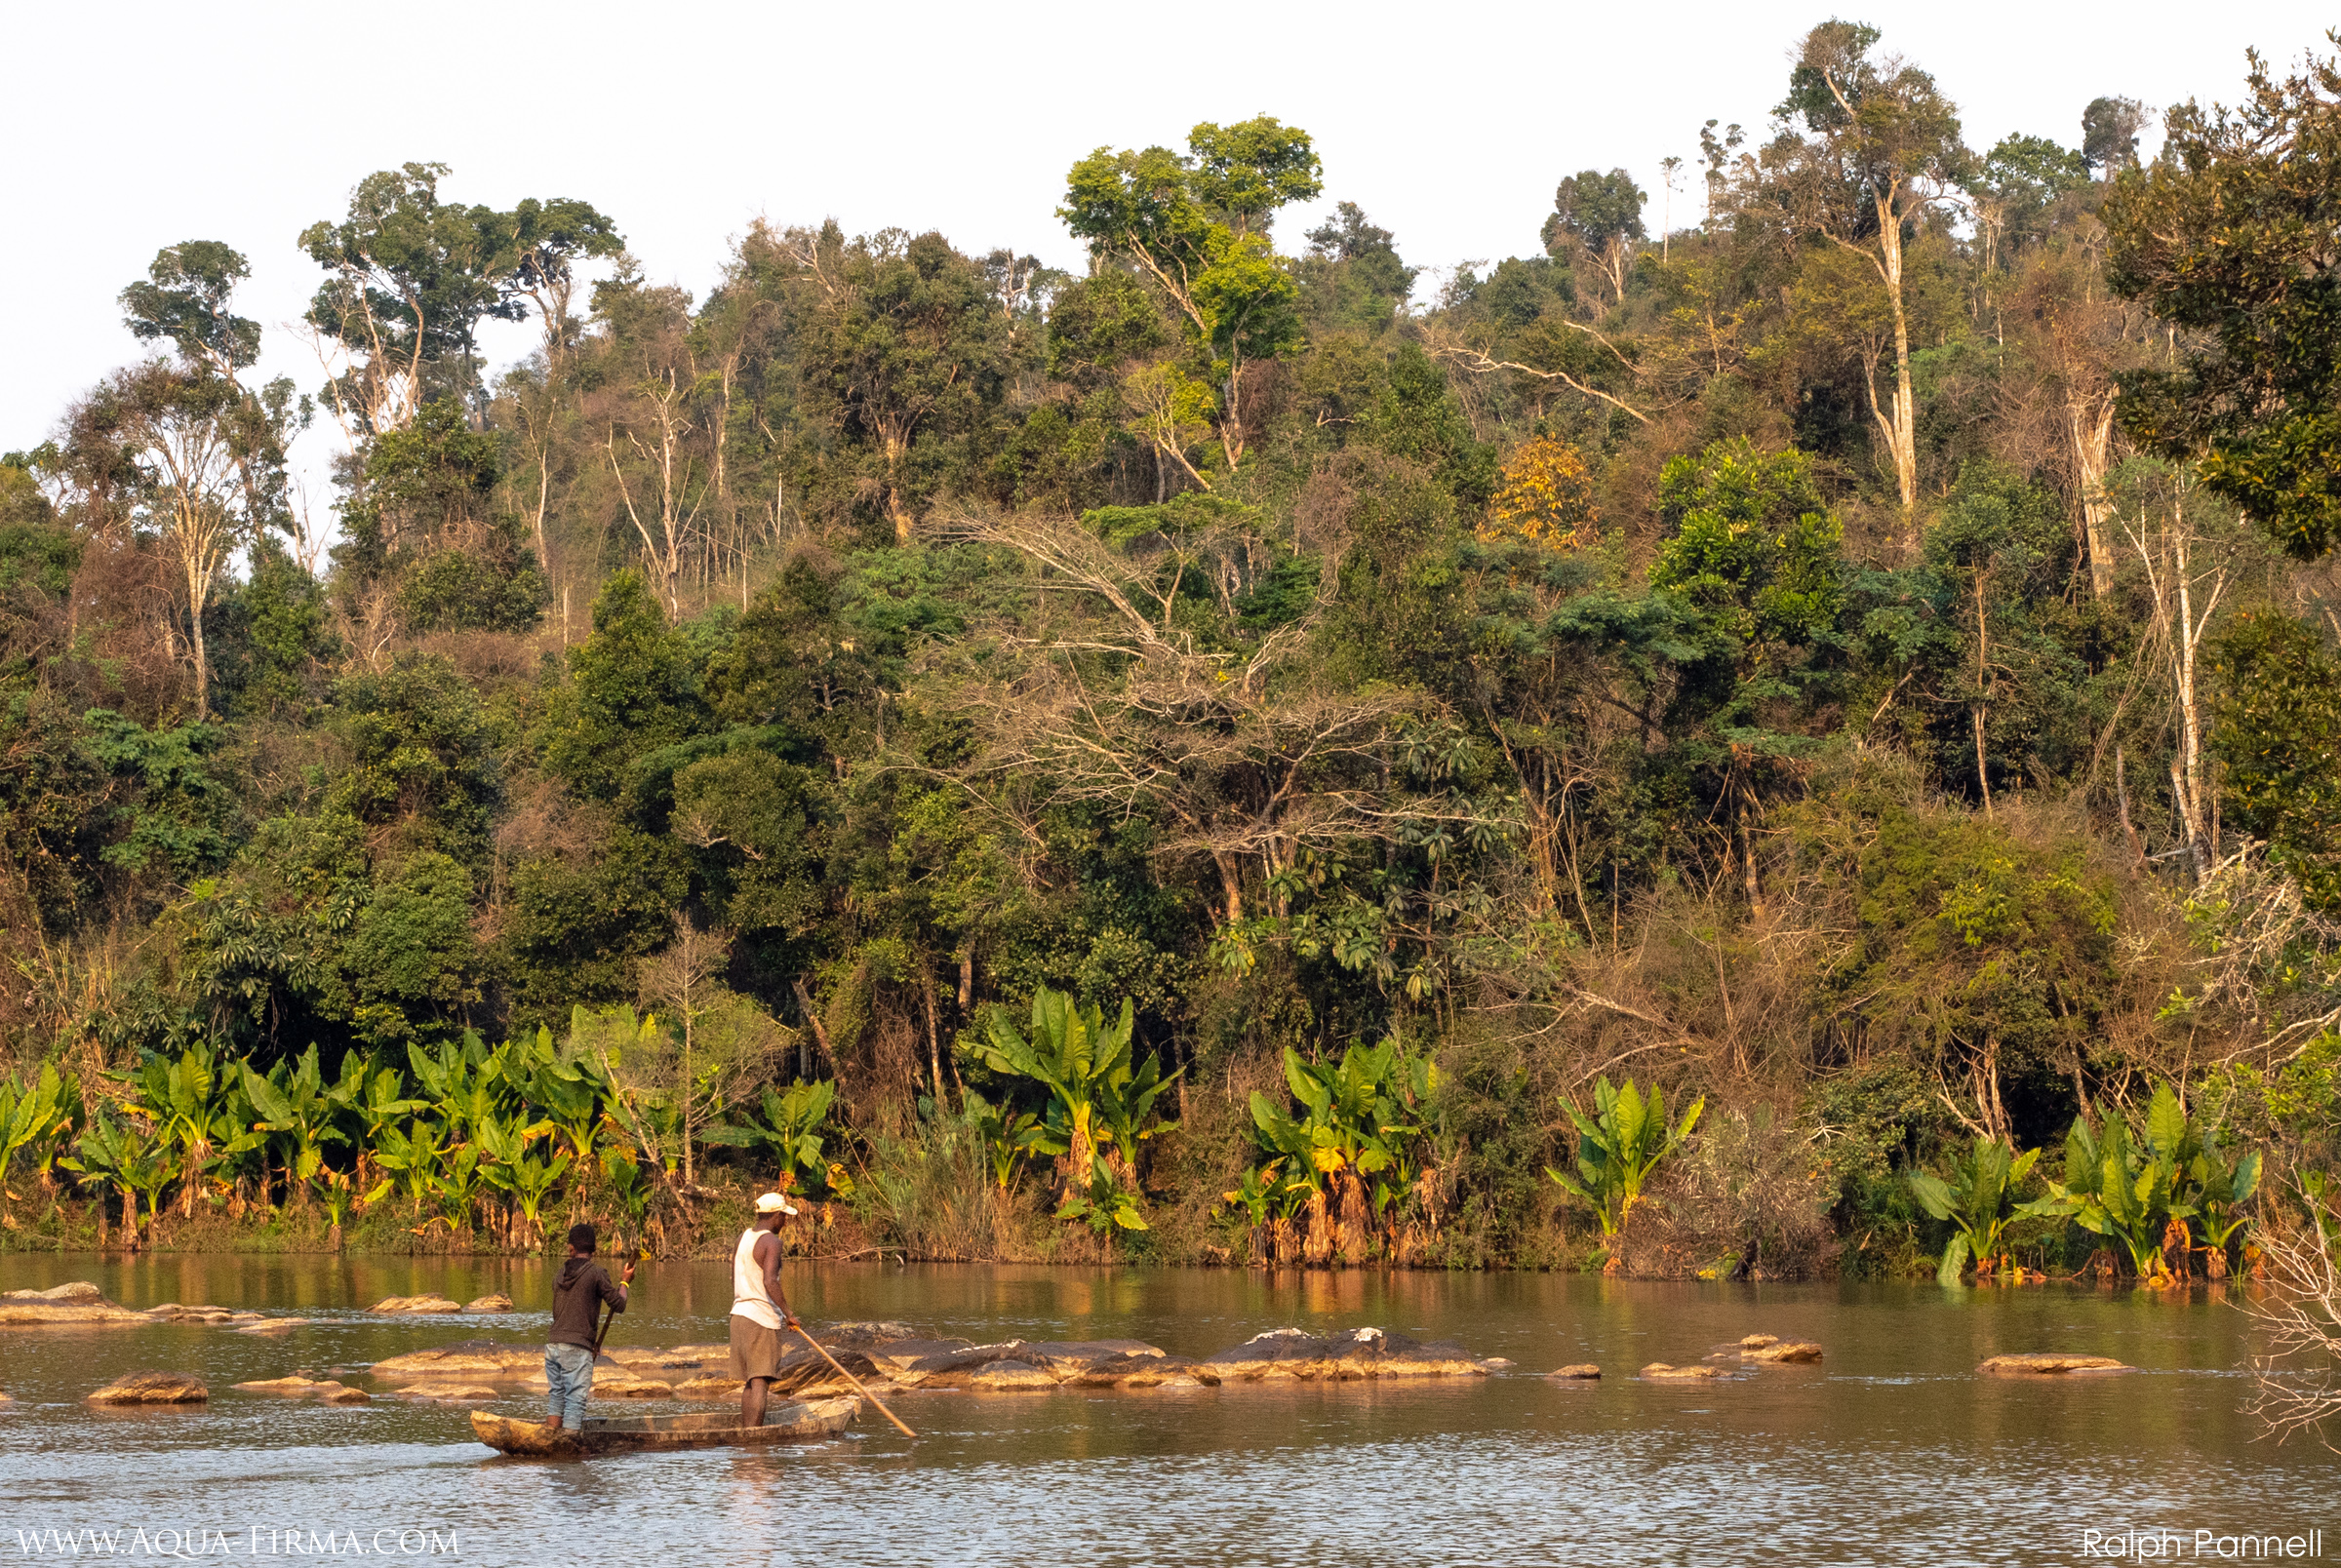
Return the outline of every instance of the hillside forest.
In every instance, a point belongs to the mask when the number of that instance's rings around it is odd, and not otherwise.
[[[687,1252],[774,1184],[814,1198],[804,1248],[943,1258],[1555,1267],[1765,1276],[2098,1268],[2149,1276],[2250,1266],[2241,1224],[2300,1214],[2341,1154],[2341,424],[2331,256],[2341,212],[2341,74],[2243,60],[2235,106],[2177,105],[2145,162],[2151,109],[2109,92],[2075,123],[1969,146],[1948,83],[1865,24],[1830,20],[1804,37],[1765,126],[1704,124],[1658,189],[1591,166],[1521,200],[1522,255],[1431,268],[1351,201],[1301,233],[1287,210],[1343,194],[1304,130],[1266,114],[1073,162],[1052,222],[1088,247],[1081,273],[919,230],[752,225],[702,298],[647,279],[613,214],[574,196],[465,206],[459,172],[425,162],[372,174],[301,234],[180,240],[123,266],[121,362],[0,464],[0,1129],[6,1245],[537,1247],[555,1216],[599,1216]],[[313,385],[257,377],[261,326],[236,312],[250,249],[296,243],[315,264]],[[336,450],[330,497],[293,484],[287,451],[303,434]],[[535,351],[496,371],[478,346],[485,322],[531,323]]]

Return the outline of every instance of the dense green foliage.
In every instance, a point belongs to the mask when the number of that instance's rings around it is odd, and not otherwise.
[[[304,1204],[526,1245],[553,1203],[694,1233],[726,1183],[791,1181],[886,1244],[943,1255],[1580,1264],[1683,1272],[1929,1268],[1960,1225],[1977,1261],[2077,1264],[2106,1236],[2146,1267],[2105,1176],[2149,1082],[2195,1111],[2199,1243],[2247,1200],[2214,1135],[2269,1150],[2268,1196],[2334,1157],[2341,1108],[2323,1045],[2341,1020],[2336,661],[2328,576],[2330,304],[2297,263],[2329,239],[2331,161],[2251,138],[2263,121],[2323,145],[2331,72],[2255,84],[2250,125],[2183,106],[2163,156],[2140,168],[2136,104],[2104,97],[2077,128],[1966,148],[1951,91],[1854,21],[1805,37],[1766,135],[1705,128],[1695,225],[1602,158],[1521,200],[1522,255],[1426,276],[1354,202],[1295,237],[1290,212],[1343,187],[1305,131],[1266,115],[1073,163],[1056,217],[1090,255],[1080,277],[927,232],[752,225],[703,298],[647,280],[612,218],[578,200],[462,205],[437,164],[373,174],[299,244],[324,274],[307,320],[340,357],[316,400],[343,440],[333,538],[292,505],[285,456],[311,405],[248,375],[260,330],[234,311],[246,257],[213,240],[172,245],[121,295],[130,333],[158,356],[102,378],[44,445],[0,461],[0,1030],[18,1070],[0,1115],[16,1171],[78,1169],[142,1232],[157,1209]],[[478,351],[483,320],[536,322],[538,349],[497,371]],[[2073,1204],[2013,1219],[2022,1182],[2055,1178]]]

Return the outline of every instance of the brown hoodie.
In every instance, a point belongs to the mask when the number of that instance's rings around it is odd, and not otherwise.
[[[547,1342],[590,1349],[594,1346],[600,1307],[605,1301],[616,1312],[625,1311],[624,1294],[602,1267],[590,1257],[570,1257],[565,1262],[554,1287],[551,1329]]]

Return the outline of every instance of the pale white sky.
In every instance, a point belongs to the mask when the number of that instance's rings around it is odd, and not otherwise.
[[[1357,200],[1417,265],[1532,253],[1558,177],[1585,167],[1628,166],[1657,197],[1661,157],[1695,159],[1697,128],[1710,116],[1758,130],[1785,86],[1788,49],[1831,5],[1812,3],[1493,4],[1458,11],[1384,3],[1148,7],[1041,0],[1011,6],[734,4],[498,6],[432,0],[374,7],[221,2],[12,7],[0,142],[9,148],[8,232],[0,246],[0,451],[36,445],[78,390],[140,350],[120,325],[115,296],[166,243],[218,238],[249,255],[255,274],[240,308],[271,330],[261,372],[318,385],[316,363],[284,333],[318,282],[294,239],[309,221],[340,216],[356,178],[410,159],[452,164],[443,198],[506,207],[525,196],[584,198],[614,217],[651,277],[704,292],[734,237],[754,217],[940,230],[966,251],[1008,245],[1073,267],[1081,255],[1053,216],[1066,168],[1095,145],[1181,144],[1191,123],[1270,113],[1312,132],[1326,166],[1327,200]],[[2281,62],[2323,42],[2326,9],[2292,0],[2211,6],[1846,0],[1843,13],[1884,27],[1886,44],[1930,69],[1962,107],[1971,145],[2019,130],[2077,144],[2081,108],[2098,94],[2121,93],[2154,104],[2236,97],[2248,44]],[[534,324],[488,340],[502,361],[527,352]],[[1695,219],[1695,195],[1676,197],[1675,225]],[[1284,223],[1290,244],[1311,217]]]

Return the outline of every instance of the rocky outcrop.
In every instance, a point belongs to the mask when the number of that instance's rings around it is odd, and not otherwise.
[[[514,1304],[510,1296],[499,1293],[490,1293],[463,1304],[461,1311],[467,1313],[507,1313],[514,1311]]]
[[[251,1335],[269,1334],[310,1324],[315,1320],[304,1317],[282,1317],[278,1318],[264,1318],[260,1321],[245,1323],[237,1328],[236,1332]]]
[[[1745,1336],[1738,1343],[1738,1347],[1744,1351],[1765,1349],[1779,1344],[1778,1337],[1766,1334],[1758,1333]]]
[[[615,1375],[597,1372],[590,1392],[593,1397],[618,1399],[668,1398],[674,1396],[674,1387],[667,1382],[631,1376],[621,1372]]]
[[[1592,1363],[1578,1363],[1562,1367],[1547,1375],[1552,1379],[1567,1381],[1586,1381],[1599,1380],[1602,1375],[1600,1365]]]
[[[239,1383],[232,1387],[239,1392],[269,1394],[297,1398],[314,1398],[329,1404],[354,1404],[370,1402],[371,1394],[332,1380],[315,1380],[296,1375],[273,1380]]]
[[[15,1326],[57,1324],[105,1324],[126,1325],[151,1323],[156,1320],[145,1313],[129,1310],[104,1297],[94,1283],[77,1280],[45,1290],[19,1290],[0,1294],[0,1325]]]
[[[909,1325],[889,1320],[875,1321],[840,1321],[816,1336],[820,1342],[834,1351],[842,1347],[867,1352],[877,1347],[919,1338],[919,1331]],[[965,1341],[949,1342],[964,1345]]]
[[[87,1403],[113,1406],[145,1405],[179,1405],[208,1402],[209,1390],[200,1380],[187,1375],[156,1371],[128,1373],[84,1397]]]
[[[404,1353],[376,1363],[372,1370],[378,1377],[419,1376],[440,1381],[458,1374],[470,1379],[520,1377],[533,1372],[541,1375],[543,1363],[543,1348],[484,1341],[472,1341]]]
[[[673,1391],[675,1396],[684,1399],[737,1399],[744,1391],[744,1382],[727,1376],[705,1375],[675,1384]]]
[[[1654,1362],[1641,1368],[1639,1376],[1647,1381],[1691,1381],[1716,1379],[1722,1375],[1717,1367],[1706,1365],[1677,1366],[1661,1362]]]
[[[384,1298],[365,1311],[379,1314],[438,1314],[458,1313],[464,1310],[461,1305],[438,1293],[427,1293],[421,1295]]]
[[[156,1320],[176,1323],[233,1324],[251,1324],[264,1321],[264,1314],[255,1312],[231,1310],[213,1305],[184,1305],[177,1303],[166,1303],[146,1310],[145,1315]]]
[[[936,1339],[914,1337],[860,1347],[875,1364],[905,1372],[920,1360],[972,1349],[972,1342],[962,1339]],[[834,1351],[838,1347],[825,1339]]]
[[[1328,1381],[1440,1376],[1487,1376],[1488,1368],[1449,1343],[1423,1344],[1398,1332],[1369,1327],[1322,1338],[1294,1328],[1273,1330],[1206,1358],[1203,1364],[1226,1383],[1285,1379]]]
[[[784,1355],[776,1365],[774,1378],[768,1383],[769,1393],[802,1400],[852,1393],[852,1386],[822,1357],[809,1348]],[[830,1351],[838,1365],[865,1384],[889,1384],[891,1368],[883,1368],[865,1352],[845,1348]]]
[[[440,1402],[462,1402],[496,1399],[501,1397],[497,1390],[487,1386],[451,1383],[416,1385],[392,1391],[392,1397]]]
[[[972,1391],[993,1392],[1052,1392],[1058,1387],[1059,1379],[1037,1364],[1013,1359],[992,1361],[969,1374],[964,1386]]]
[[[2112,1357],[2055,1352],[2019,1352],[1989,1357],[1978,1365],[1977,1372],[1988,1375],[2012,1376],[2047,1376],[2123,1372],[2133,1369]]]
[[[1767,1345],[1741,1349],[1740,1355],[1743,1360],[1766,1363],[1815,1363],[1823,1359],[1823,1349],[1818,1345],[1810,1342],[1791,1341],[1775,1341]]]
[[[1149,1347],[1146,1353],[1122,1353],[1093,1362],[1063,1379],[1064,1386],[1087,1389],[1138,1389],[1217,1387],[1221,1381],[1218,1374],[1202,1363],[1186,1357],[1168,1354]]]
[[[690,1346],[668,1350],[635,1347],[606,1348],[603,1359],[630,1368],[688,1370],[697,1369],[711,1362],[729,1363],[729,1345],[721,1347]]]

